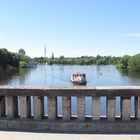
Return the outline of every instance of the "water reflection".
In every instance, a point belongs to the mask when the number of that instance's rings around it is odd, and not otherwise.
[[[18,72],[19,76],[18,74],[19,78],[17,79],[19,79],[19,83],[20,85],[24,85],[25,81],[27,77],[30,73],[30,69],[24,69],[20,68]]]
[[[127,70],[122,70],[118,69],[118,70],[120,73],[122,78],[125,80],[125,79],[129,81],[130,84],[135,85],[140,85],[140,72],[134,72]]]
[[[13,80],[18,74],[19,69],[13,68],[0,68],[0,83],[1,85],[5,84],[9,84],[11,80]]]
[[[1,68],[0,71],[0,85],[24,85],[25,81],[30,73],[31,71],[31,69],[17,68]]]

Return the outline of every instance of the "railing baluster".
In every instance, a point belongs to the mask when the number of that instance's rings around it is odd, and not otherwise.
[[[27,105],[27,96],[20,96],[20,118],[25,119],[28,117],[27,110],[28,106]]]
[[[94,97],[92,98],[93,102],[93,106],[92,119],[95,120],[100,120],[100,97]]]
[[[31,117],[31,97],[29,96],[27,96],[27,117]]]
[[[131,108],[130,100],[131,102],[130,98],[128,99],[121,98],[121,105],[122,103],[121,108],[121,112],[122,120],[130,120],[130,106]]]
[[[108,98],[107,101],[107,119],[110,120],[115,120],[115,109],[116,104],[115,100],[116,102],[115,98]]]
[[[78,115],[77,119],[80,120],[85,120],[85,97],[83,96],[78,96],[77,99],[77,115]]]
[[[63,116],[63,120],[70,120],[71,116],[71,97],[67,97],[65,95],[62,99],[62,102],[63,106],[62,104]]]
[[[14,113],[14,117],[18,117],[18,96],[13,96],[13,105]]]
[[[39,96],[34,96],[33,100],[34,98],[34,118],[38,120],[41,120],[39,119],[43,118],[44,114],[44,98]]]
[[[13,104],[13,96],[7,96],[5,97],[6,101],[5,99],[6,103],[6,113],[8,118],[10,118],[14,117]]]
[[[140,97],[138,96],[139,97],[135,97],[135,104],[134,102],[135,108],[135,118],[139,120],[140,120]]]
[[[5,116],[5,96],[0,96],[0,116]]]
[[[7,116],[8,118],[17,117],[18,115],[18,101],[17,96],[5,96],[6,100],[6,110]]]
[[[48,119],[51,120],[55,120],[57,115],[57,97],[48,96]]]

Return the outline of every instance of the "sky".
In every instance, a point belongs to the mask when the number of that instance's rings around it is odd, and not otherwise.
[[[46,54],[49,58],[53,52],[56,57],[63,55],[66,57],[75,57],[89,55],[87,56],[105,55],[118,56],[122,56],[126,54],[131,55],[135,54],[140,53],[140,0],[0,0],[0,48],[5,48],[13,52],[17,52],[21,48],[25,49],[27,55],[31,57],[37,57],[44,56],[44,47],[46,43],[47,54]]]

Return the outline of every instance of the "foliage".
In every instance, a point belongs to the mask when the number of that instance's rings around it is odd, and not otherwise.
[[[139,54],[132,56],[126,55],[121,58],[119,62],[118,60],[117,67],[117,68],[124,69],[131,71],[136,71],[140,72],[140,54]]]
[[[140,54],[138,54],[133,56],[132,56],[129,61],[128,64],[128,69],[131,71],[136,71],[140,72]]]
[[[25,56],[26,53],[24,49],[19,49],[19,53],[21,56]]]
[[[10,56],[9,52],[5,49],[0,49],[0,66],[2,67],[6,67],[8,65],[9,61],[9,56]]]
[[[27,68],[28,67],[28,63],[24,61],[20,61],[19,63],[19,67],[22,68]]]
[[[47,62],[47,58],[41,57],[36,57],[32,59],[34,60],[33,61],[37,62],[38,63],[46,63]]]
[[[58,58],[54,57],[54,55],[53,53],[51,58],[43,57],[36,57],[32,59],[29,56],[25,55],[26,53],[24,49],[20,49],[18,53],[9,52],[7,49],[3,48],[3,50],[1,47],[0,52],[0,67],[5,67],[9,66],[14,67],[20,67],[24,68],[28,67],[28,64],[31,60],[38,63],[48,63],[49,65],[56,64],[67,64],[71,65],[75,64],[80,65],[89,65],[93,64],[100,65],[108,65],[112,64],[117,66],[117,68],[124,69],[131,71],[136,71],[140,72],[140,54],[139,54],[132,56],[126,55],[122,57],[103,56],[97,55],[96,57],[90,56],[84,56],[73,58],[75,57],[67,57],[61,56]]]
[[[5,67],[9,66],[14,67],[19,67],[20,63],[19,65],[20,61],[24,62],[23,61],[27,63],[30,61],[30,57],[25,55],[25,51],[22,49],[19,50],[19,53],[17,53],[9,52],[7,49],[3,48],[4,49],[0,49],[0,67]]]
[[[45,58],[41,57],[37,58],[37,57],[33,59],[35,62],[42,63],[46,63],[46,61],[49,65],[56,64],[67,64],[71,65],[75,64],[80,65],[89,65],[94,64],[101,65],[116,64],[120,58],[118,57],[105,56],[101,56],[97,55],[97,57],[89,56],[83,56],[75,58],[73,58],[61,56],[58,58],[50,57],[52,58]]]
[[[20,58],[19,54],[15,53],[12,53],[5,49],[0,49],[0,67],[8,67],[6,66],[18,67],[19,66],[19,62]]]
[[[124,69],[128,69],[128,63],[131,57],[128,55],[124,55],[120,60],[119,62],[118,60],[117,67],[117,68]]]

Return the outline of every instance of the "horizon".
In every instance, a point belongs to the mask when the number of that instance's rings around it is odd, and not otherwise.
[[[97,56],[97,55],[104,56],[113,56],[120,57],[124,55],[129,55],[131,56],[140,53],[140,21],[139,17],[140,9],[139,10],[140,1],[134,0],[92,0],[73,0],[69,1],[61,0],[51,0],[53,1],[43,0],[38,1],[32,0],[26,0],[22,1],[16,0],[11,1],[9,0],[1,1],[0,10],[0,20],[1,24],[0,33],[0,48],[5,48],[12,52],[17,52],[21,47],[25,50],[27,55],[31,57],[44,57],[44,48],[46,44],[46,56],[50,57],[53,51],[55,57],[59,57],[63,55],[66,57]]]

